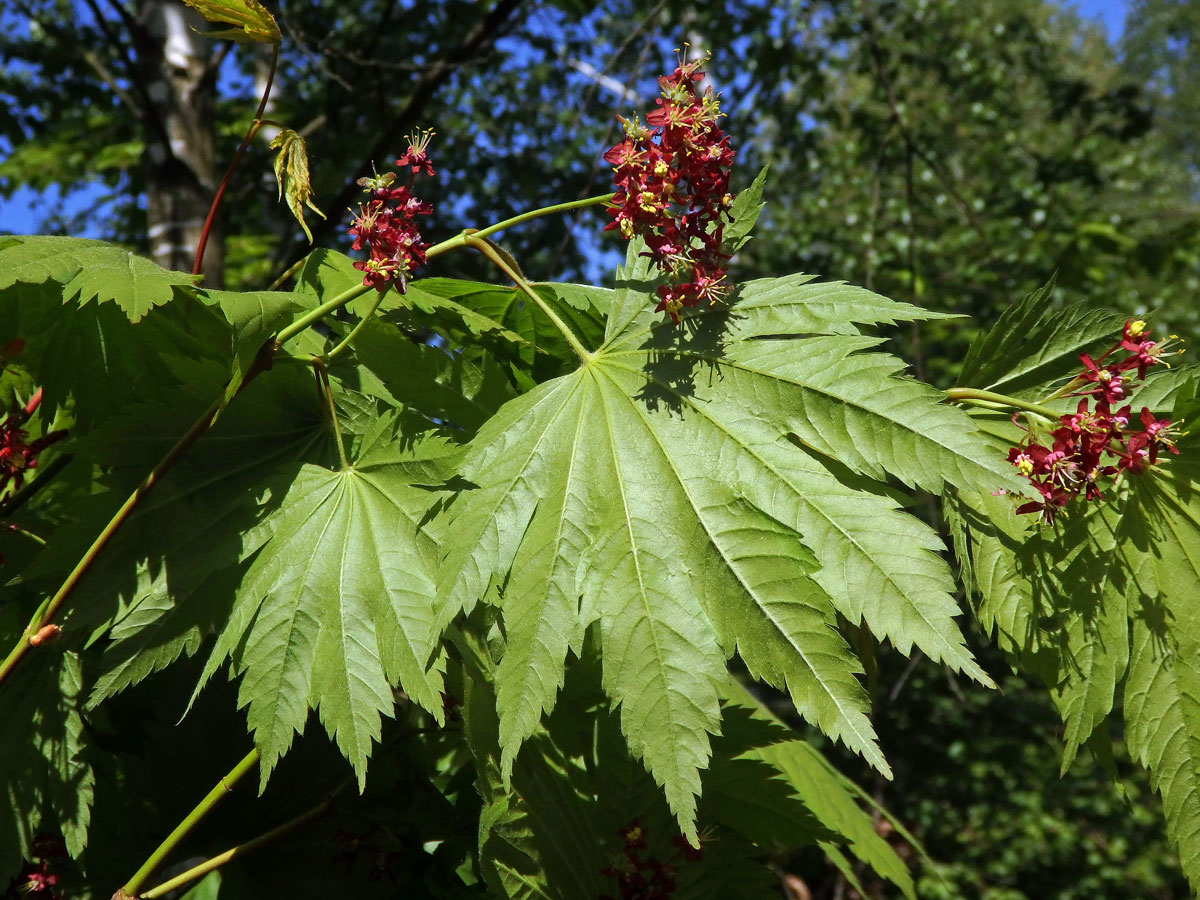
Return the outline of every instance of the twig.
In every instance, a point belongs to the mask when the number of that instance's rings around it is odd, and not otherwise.
[[[334,801],[333,796],[328,796],[310,810],[251,840],[230,849],[146,891],[139,895],[142,900],[153,900],[173,890],[200,878],[230,861],[246,854],[320,817],[331,809]]]
[[[117,896],[137,897],[142,885],[176,847],[211,810],[232,790],[234,785],[258,764],[261,755],[257,749],[253,749],[226,775],[213,787],[205,797],[152,853],[138,870],[121,889]]]
[[[279,44],[272,46],[272,56],[266,84],[253,120],[229,165],[216,191],[203,227],[196,250],[192,274],[200,274],[207,242],[217,213],[226,190],[252,139],[262,123],[262,118],[270,96],[279,57]]]

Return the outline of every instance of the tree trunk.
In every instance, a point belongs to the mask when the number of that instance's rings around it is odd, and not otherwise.
[[[172,269],[191,271],[194,255],[217,183],[214,162],[213,114],[216,77],[211,61],[211,42],[201,34],[208,28],[202,18],[177,0],[143,0],[139,13],[138,56],[153,112],[146,130],[143,160],[147,184],[147,224],[151,256],[156,263]],[[207,287],[222,287],[224,240],[219,224],[210,233],[202,269]]]

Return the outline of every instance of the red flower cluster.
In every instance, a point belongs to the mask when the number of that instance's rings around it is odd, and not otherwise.
[[[17,887],[22,894],[35,897],[60,898],[65,895],[56,887],[60,877],[51,870],[48,862],[44,860],[39,863],[28,863],[17,878]]]
[[[54,900],[59,900],[65,896],[62,889],[58,887],[59,876],[53,869],[49,859],[66,855],[61,839],[56,840],[39,834],[34,840],[32,853],[37,862],[27,861],[3,897],[16,896],[29,896]]]
[[[44,449],[67,436],[66,430],[55,431],[33,441],[27,441],[27,434],[22,426],[40,405],[43,391],[39,388],[25,405],[14,407],[0,423],[0,495],[11,484],[18,489],[22,486],[27,471],[36,468],[38,454]]]
[[[1140,413],[1141,431],[1130,428],[1131,405],[1127,403],[1113,412],[1112,406],[1126,399],[1132,388],[1129,382],[1143,380],[1149,367],[1159,362],[1169,342],[1152,341],[1143,320],[1130,320],[1125,324],[1121,341],[1095,361],[1087,354],[1079,355],[1085,370],[1068,385],[1071,395],[1081,397],[1075,414],[1060,416],[1059,426],[1044,436],[1030,433],[1020,446],[1010,450],[1009,459],[1040,493],[1043,499],[1018,506],[1017,513],[1037,512],[1048,522],[1075,496],[1083,492],[1086,500],[1102,500],[1100,478],[1119,478],[1122,472],[1138,474],[1156,463],[1161,447],[1178,454],[1174,439],[1178,433],[1168,419],[1156,420],[1150,410],[1143,406]],[[1111,355],[1123,350],[1129,355],[1115,362],[1104,363]],[[1038,439],[1048,437],[1049,447]]]
[[[603,154],[606,161],[613,164],[616,191],[608,211],[613,220],[604,229],[617,229],[626,240],[641,234],[649,248],[647,254],[673,281],[658,288],[658,311],[664,310],[677,322],[682,308],[721,301],[728,292],[724,267],[725,254],[721,252],[723,226],[734,197],[728,192],[729,170],[736,154],[727,137],[718,127],[719,101],[710,88],[701,96],[694,86],[704,78],[701,59],[679,65],[671,76],[658,78],[662,94],[655,109],[646,115],[647,126],[621,118],[626,138]]]
[[[353,250],[369,249],[368,259],[354,262],[354,267],[365,273],[363,283],[383,292],[394,284],[401,293],[405,291],[408,278],[414,269],[424,263],[427,244],[423,243],[416,218],[432,214],[433,206],[414,196],[411,190],[413,178],[420,172],[433,177],[434,170],[426,151],[433,132],[429,130],[411,136],[407,152],[395,162],[398,167],[410,166],[408,185],[393,188],[395,173],[387,173],[357,180],[372,199],[361,205],[348,230],[354,237]]]
[[[618,832],[624,843],[622,855],[615,865],[603,869],[603,874],[618,879],[619,900],[666,900],[673,895],[676,888],[674,874],[676,869],[673,864],[651,857],[643,859],[641,853],[646,847],[647,830],[635,819],[628,828],[622,829]],[[681,850],[685,859],[695,861],[701,859],[701,850],[692,847],[681,837],[677,837],[674,842]],[[612,895],[600,895],[599,900],[614,900]]]

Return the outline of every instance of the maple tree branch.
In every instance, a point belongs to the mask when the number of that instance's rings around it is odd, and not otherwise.
[[[221,866],[262,846],[326,814],[332,807],[335,798],[331,795],[304,813],[251,840],[236,846],[138,895],[143,900],[153,900],[173,890],[198,879]]]
[[[235,784],[257,765],[260,759],[258,748],[252,750],[219,781],[199,803],[153,852],[136,872],[114,897],[137,897],[142,885],[176,847],[193,829],[233,788]]]

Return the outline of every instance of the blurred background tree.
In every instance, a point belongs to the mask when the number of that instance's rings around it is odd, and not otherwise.
[[[862,284],[895,298],[972,316],[894,336],[918,375],[951,384],[970,338],[1015,299],[1058,275],[1056,302],[1079,299],[1128,312],[1155,311],[1157,324],[1192,335],[1200,324],[1200,56],[1196,52],[1198,0],[1134,0],[1119,47],[1070,9],[1049,0],[737,0],[610,0],[601,4],[540,0],[288,0],[269,4],[285,34],[269,117],[301,132],[308,141],[316,202],[330,218],[311,222],[317,244],[347,249],[345,210],[360,196],[355,179],[392,163],[413,128],[434,127],[437,177],[421,194],[435,201],[434,239],[538,206],[602,192],[610,185],[600,154],[619,137],[614,115],[645,106],[683,41],[713,53],[707,77],[724,96],[725,126],[740,149],[740,187],[770,164],[769,208],[756,236],[736,264],[741,278],[804,271]],[[268,70],[260,51],[199,38],[177,0],[12,0],[0,14],[0,196],[28,187],[59,198],[37,226],[43,231],[113,238],[175,267],[188,268],[196,222],[250,118]],[[1128,800],[1087,760],[1058,782],[1057,721],[1043,692],[1010,678],[1003,696],[957,687],[936,668],[882,655],[874,686],[881,734],[898,779],[879,788],[880,799],[906,819],[936,861],[923,875],[922,896],[1000,900],[1187,896],[1144,779],[1118,758]],[[209,281],[236,288],[265,285],[305,253],[308,245],[275,194],[265,128],[234,179],[209,258]],[[592,209],[573,222],[542,218],[502,237],[534,279],[604,278],[622,250],[598,232],[603,216]],[[845,877],[812,867],[804,855],[779,858],[780,871],[799,871],[812,897],[852,896]],[[436,274],[489,278],[472,256],[439,259]],[[992,673],[1006,666],[977,639]],[[0,232],[19,224],[5,210]]]

